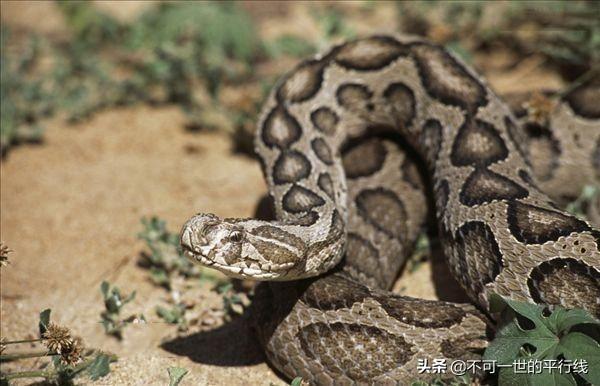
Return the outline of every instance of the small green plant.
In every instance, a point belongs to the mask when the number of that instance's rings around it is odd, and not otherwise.
[[[6,266],[10,263],[9,258],[9,254],[13,252],[10,248],[1,242],[0,243],[0,267]]]
[[[168,308],[161,306],[156,306],[156,311],[157,315],[167,322],[167,323],[177,325],[179,331],[186,331],[188,328],[188,324],[185,315],[187,308],[185,304],[181,303],[177,303]]]
[[[235,290],[232,282],[228,281],[229,282],[223,282],[219,284],[214,288],[218,294],[222,295],[223,303],[223,307],[226,313],[227,319],[231,319],[232,318],[243,314],[245,308],[249,307],[250,301],[245,292],[239,292]]]
[[[85,374],[92,380],[96,380],[110,373],[109,363],[117,360],[116,356],[107,354],[100,351],[84,349],[83,342],[80,338],[72,336],[70,330],[66,327],[58,325],[50,321],[51,309],[46,309],[40,313],[39,326],[39,338],[14,341],[2,340],[2,349],[0,353],[0,362],[5,362],[28,358],[45,357],[51,356],[51,361],[43,365],[41,369],[25,371],[19,371],[7,373],[0,371],[0,381],[4,384],[8,384],[11,380],[27,378],[44,378],[47,384],[64,385],[73,385],[76,377]],[[10,345],[23,344],[34,344],[39,342],[43,343],[46,348],[40,351],[8,353],[4,354],[5,349]]]
[[[585,218],[587,209],[590,205],[593,205],[594,201],[600,193],[600,186],[590,185],[586,185],[583,189],[579,197],[574,200],[567,205],[566,210],[574,215],[579,216],[577,217]]]
[[[184,376],[188,373],[188,370],[184,368],[178,367],[169,367],[167,369],[169,376],[169,386],[178,386],[182,380]]]
[[[106,334],[113,336],[119,340],[123,338],[123,330],[128,324],[136,322],[146,323],[143,315],[132,315],[123,319],[121,315],[122,309],[124,306],[135,298],[136,293],[135,291],[128,295],[122,295],[120,289],[115,286],[111,286],[108,282],[103,281],[100,288],[103,296],[105,309],[101,314],[101,322],[105,330]]]
[[[428,258],[431,252],[431,242],[429,237],[426,232],[422,232],[418,237],[415,244],[415,248],[413,253],[407,262],[407,268],[408,272],[413,273],[417,271]]]
[[[583,309],[566,310],[558,305],[552,310],[545,306],[510,300],[493,293],[490,297],[490,312],[501,314],[499,326],[495,337],[484,353],[484,360],[494,360],[499,365],[512,365],[500,369],[498,377],[499,385],[572,385],[581,384],[584,380],[593,384],[600,376],[600,322]],[[541,366],[540,371],[526,372],[515,371],[516,366],[533,361],[540,363],[554,361],[576,361],[581,364],[586,361],[587,372],[568,372]]]
[[[179,243],[179,236],[168,231],[164,220],[154,216],[149,219],[142,218],[143,229],[138,235],[139,238],[145,241],[150,253],[144,255],[150,271],[150,275],[152,282],[171,291],[173,281],[176,277],[191,278],[196,278],[202,281],[215,281],[219,277],[211,270],[205,270],[201,266],[194,264],[184,255]]]

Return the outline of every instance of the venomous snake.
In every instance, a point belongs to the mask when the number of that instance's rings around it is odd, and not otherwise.
[[[258,127],[255,144],[275,207],[276,221],[249,219],[221,219],[211,214],[197,214],[183,226],[181,244],[190,258],[232,276],[268,281],[258,286],[253,306],[258,335],[273,366],[289,377],[300,376],[314,384],[402,384],[431,374],[416,374],[418,358],[477,358],[486,343],[486,328],[490,326],[488,296],[493,292],[516,300],[583,308],[600,317],[600,232],[588,223],[561,210],[555,203],[577,195],[585,183],[599,183],[600,173],[600,82],[596,78],[580,84],[558,99],[545,120],[530,123],[517,108],[514,114],[472,69],[442,47],[414,37],[374,36],[337,45],[327,52],[303,62],[279,81],[266,102]],[[449,268],[475,305],[409,298],[388,292],[421,230],[427,215],[426,186],[432,186],[439,236]],[[405,149],[407,143],[425,163],[430,183],[424,183],[413,158]]]

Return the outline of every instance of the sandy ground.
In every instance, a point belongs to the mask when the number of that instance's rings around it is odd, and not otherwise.
[[[98,384],[168,384],[167,366],[180,366],[190,370],[181,385],[253,385],[286,384],[269,368],[242,318],[211,331],[177,337],[175,327],[164,324],[154,313],[155,306],[166,297],[166,292],[149,283],[147,272],[136,265],[144,246],[137,238],[141,216],[156,215],[166,220],[171,230],[176,230],[190,215],[199,210],[210,211],[222,216],[252,216],[266,189],[257,162],[246,156],[233,153],[229,136],[217,133],[191,133],[185,129],[183,113],[176,107],[153,108],[141,106],[104,112],[77,126],[67,126],[58,118],[48,122],[43,144],[23,146],[11,152],[1,165],[0,239],[15,251],[10,257],[11,264],[1,269],[1,335],[11,340],[35,335],[39,311],[51,307],[53,320],[70,327],[90,346],[114,352],[120,357],[109,375]],[[137,296],[125,313],[145,313],[149,324],[128,326],[122,343],[106,336],[98,320],[103,307],[99,286],[102,280],[109,280],[127,293],[136,290]],[[65,34],[62,18],[50,2],[28,3],[2,1],[2,22],[23,29],[35,28],[38,32]],[[446,300],[461,300],[461,295],[440,262],[433,264],[425,263],[415,273],[405,275],[395,287],[404,294],[434,299],[442,292]],[[507,75],[491,66],[492,85],[505,92],[521,86],[533,75],[544,78],[543,85],[561,85],[554,75],[540,73],[538,62],[526,62],[520,70]],[[314,26],[303,28],[303,20],[310,18],[301,4],[292,10],[297,23],[260,24],[261,35],[275,36],[283,29],[310,35],[320,33]],[[125,20],[146,6],[132,1],[117,7],[108,1],[98,5]],[[280,4],[269,7],[255,7],[250,11],[258,19],[286,12]],[[207,287],[200,295],[206,307],[220,304],[220,298]],[[371,17],[387,20],[391,14],[383,9]]]

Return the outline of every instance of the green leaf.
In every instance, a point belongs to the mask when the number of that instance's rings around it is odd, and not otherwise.
[[[188,370],[184,368],[176,367],[169,367],[167,370],[169,375],[170,381],[169,386],[178,386],[181,381],[183,378],[188,372]]]
[[[51,309],[45,309],[40,313],[39,320],[39,326],[40,336],[41,336],[46,332],[50,322],[50,319]]]
[[[290,386],[301,386],[303,381],[302,377],[296,377],[291,381]]]
[[[599,324],[600,322],[589,314],[588,312],[582,309],[566,310],[561,307],[557,307],[557,310],[553,311],[553,312],[549,319],[553,320],[557,327],[558,331],[562,331],[564,332],[569,331],[573,327],[577,325],[584,324]]]
[[[108,297],[108,293],[110,285],[109,284],[107,281],[103,281],[101,284],[100,288],[103,295],[104,299],[107,299]]]
[[[588,362],[588,370],[587,374],[582,372],[578,374],[584,379],[593,384],[595,380],[600,380],[600,345],[593,339],[586,335],[579,332],[573,332],[568,334],[561,339],[559,349],[566,359],[572,360],[572,361],[584,359]]]
[[[110,358],[106,354],[100,353],[96,357],[93,361],[88,368],[88,373],[91,379],[95,381],[96,380],[107,375],[110,371]]]

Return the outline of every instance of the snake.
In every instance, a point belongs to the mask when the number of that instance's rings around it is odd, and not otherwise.
[[[600,318],[600,231],[588,222],[561,209],[563,203],[577,196],[585,184],[599,184],[600,168],[600,80],[592,76],[555,97],[545,96],[547,111],[532,118],[523,104],[505,103],[469,65],[443,47],[413,36],[372,35],[343,43],[303,61],[277,82],[265,103],[257,125],[255,147],[266,181],[276,217],[271,220],[248,218],[224,218],[201,212],[183,224],[180,244],[189,259],[235,278],[259,280],[252,306],[256,332],[270,363],[287,378],[301,377],[312,385],[403,384],[435,375],[417,372],[418,361],[425,359],[478,359],[487,345],[497,316],[490,312],[489,296],[494,293],[509,299],[570,308],[582,308]],[[449,270],[468,296],[470,303],[417,299],[389,291],[429,219],[434,212],[437,235]]]

